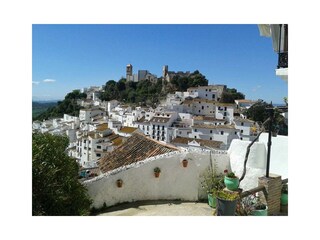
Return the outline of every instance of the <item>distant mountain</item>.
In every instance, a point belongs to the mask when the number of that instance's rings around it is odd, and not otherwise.
[[[57,101],[53,101],[54,100],[50,101],[33,101],[32,104],[32,115],[33,119],[36,119],[40,114],[44,112],[48,109],[57,105]]]

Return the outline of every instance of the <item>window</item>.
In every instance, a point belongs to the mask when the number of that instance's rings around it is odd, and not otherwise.
[[[224,107],[225,112],[227,109],[227,107]]]
[[[209,92],[211,92],[211,89],[209,89]]]
[[[207,93],[205,96],[207,97]]]
[[[194,136],[195,140],[197,137],[198,136]]]
[[[235,132],[235,135],[237,135],[237,132]]]
[[[240,139],[241,140],[243,140],[242,136]]]
[[[210,133],[212,133],[212,130],[210,130]]]
[[[204,106],[202,106],[202,111],[204,108]]]
[[[97,145],[97,149],[101,149],[101,146],[99,145]]]
[[[224,131],[221,131],[221,135],[224,135]]]
[[[241,133],[243,133],[243,130],[241,130]]]
[[[212,140],[212,137],[210,137],[210,140]]]
[[[86,140],[83,140],[83,143],[86,143]]]
[[[96,157],[101,157],[101,155],[102,154],[98,153],[97,152]]]
[[[241,126],[244,126],[244,124],[245,123],[241,122]]]
[[[208,91],[208,89],[205,89],[205,91]]]
[[[224,112],[224,116],[228,115],[227,114],[227,112]]]
[[[199,114],[201,112],[199,109]]]
[[[194,129],[195,132],[197,132],[197,129]]]

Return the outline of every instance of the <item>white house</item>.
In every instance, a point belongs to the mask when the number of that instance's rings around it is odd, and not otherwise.
[[[79,117],[80,121],[85,121],[83,122],[87,123],[91,122],[92,118],[98,116],[98,115],[103,116],[106,114],[102,111],[103,110],[91,108],[89,109],[81,109],[79,113]]]
[[[77,144],[77,148],[79,161],[80,165],[86,168],[93,167],[97,167],[97,161],[102,157],[108,152],[113,151],[115,147],[121,143],[122,141],[120,137],[112,132],[112,130],[108,128],[108,124],[102,124],[97,126],[95,131],[84,133],[82,137],[78,139]]]
[[[160,141],[170,142],[173,136],[173,131],[171,127],[174,121],[178,118],[178,114],[175,112],[155,112],[157,113],[147,112],[144,117],[135,123],[139,126],[138,127],[145,135],[149,136],[153,139]],[[153,116],[152,118],[150,117]]]
[[[187,91],[188,95],[193,98],[198,97],[202,99],[212,100],[217,101],[219,101],[223,92],[226,88],[226,85],[210,85],[206,86],[201,86],[188,88]]]
[[[234,114],[234,104],[226,103],[216,103],[215,106],[215,117],[218,119],[223,119],[229,122],[232,122]]]
[[[237,117],[233,119],[234,124],[236,129],[240,130],[238,134],[239,134],[239,139],[242,140],[250,141],[254,139],[255,136],[257,136],[257,131],[258,127],[256,123],[254,121],[247,119]]]
[[[239,130],[238,130],[233,126],[235,125],[208,125],[204,124],[200,125],[201,124],[195,124],[192,128],[192,132],[190,133],[188,137],[190,138],[199,139],[209,140],[220,141],[222,142],[228,147],[233,139],[239,139],[238,134]]]

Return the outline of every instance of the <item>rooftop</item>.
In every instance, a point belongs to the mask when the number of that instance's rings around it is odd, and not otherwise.
[[[218,119],[214,117],[202,116],[197,116],[193,117],[194,120],[203,121],[219,121],[224,122],[227,120],[223,119]]]
[[[174,144],[184,144],[188,145],[188,143],[194,141],[200,144],[200,146],[208,147],[213,148],[220,148],[220,147],[223,142],[219,141],[209,140],[198,139],[190,138],[180,137],[176,137],[178,138],[173,139],[171,143]]]
[[[194,128],[200,128],[215,129],[223,129],[221,128],[228,129],[235,129],[234,125],[214,125],[198,124],[193,124],[195,125],[191,127]]]
[[[103,131],[108,129],[108,124],[106,123],[102,123],[104,124],[97,125],[96,130],[99,131]]]
[[[149,121],[152,122],[161,123],[165,123],[169,121],[170,119],[171,118],[161,117],[154,117]]]
[[[118,149],[105,155],[99,162],[99,167],[102,172],[107,172],[125,165],[128,165],[145,159],[151,157],[174,151],[178,151],[178,148],[170,145],[164,144],[147,137],[142,134],[138,133],[134,133],[130,138],[128,138],[126,142],[118,147]]]
[[[119,131],[119,132],[128,133],[132,133],[137,130],[137,128],[131,127],[122,127]]]

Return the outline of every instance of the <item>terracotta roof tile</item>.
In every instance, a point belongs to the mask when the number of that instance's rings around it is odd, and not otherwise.
[[[205,146],[213,148],[220,148],[220,147],[223,142],[219,141],[209,140],[197,139],[181,137],[176,137],[178,138],[173,139],[171,143],[174,144],[183,144],[188,145],[189,142],[195,141],[201,145],[199,146]]]
[[[131,127],[123,127],[118,131],[126,133],[132,133],[137,130],[137,128]]]
[[[147,158],[162,154],[179,150],[178,148],[165,144],[163,144],[147,137],[142,134],[137,133],[133,133],[133,135],[129,138],[121,145],[115,150],[111,152],[106,154],[103,158],[100,159],[99,163],[99,167],[102,172],[106,172],[123,166],[131,164],[135,162],[141,161]]]
[[[104,124],[97,125],[96,130],[99,131],[103,131],[107,129],[108,129],[108,124],[106,123],[102,123]]]

